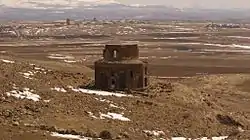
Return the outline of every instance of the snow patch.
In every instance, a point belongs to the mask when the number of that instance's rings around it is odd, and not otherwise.
[[[250,46],[242,45],[233,44],[232,47],[237,48],[250,49]]]
[[[128,6],[137,7],[146,7],[148,5],[136,4],[132,4]]]
[[[235,44],[228,45],[218,44],[207,44],[209,43],[203,45],[209,46],[213,46],[222,47],[226,47],[237,48],[250,49],[250,46],[243,45]]]
[[[143,134],[144,133],[149,136],[153,136],[158,137],[164,136],[166,134],[162,131],[158,131],[154,130],[153,131],[147,130],[143,130]]]
[[[11,64],[16,63],[14,61],[2,59],[0,60],[5,63],[10,63]]]
[[[55,137],[67,139],[71,139],[84,140],[92,140],[92,138],[80,136],[80,135],[65,134],[61,134],[54,132],[52,132],[51,135],[53,137]]]
[[[193,31],[195,30],[191,28],[187,28],[180,27],[176,28],[175,29],[183,31]]]
[[[166,37],[162,37],[158,38],[157,37],[152,39],[157,40],[166,40],[164,39],[172,40],[185,39],[197,39],[200,37],[174,37],[176,38],[172,37],[173,38],[169,37],[170,38]]]
[[[46,103],[49,103],[51,101],[49,100],[42,100]]]
[[[245,39],[250,39],[250,37],[240,36],[226,36],[230,38]]]
[[[113,108],[124,109],[123,107],[120,107],[116,105],[111,103],[110,106],[111,107]]]
[[[68,86],[68,88],[75,92],[79,92],[93,95],[105,96],[109,96],[124,97],[133,97],[130,95],[128,95],[120,93],[111,92],[103,91],[92,90],[79,88],[78,89],[71,87],[73,86]]]
[[[66,93],[67,92],[64,88],[54,87],[56,88],[51,88],[52,91],[54,91]]]
[[[32,100],[36,102],[40,100],[40,96],[36,94],[31,93],[35,91],[33,90],[28,89],[30,88],[23,88],[23,90],[13,90],[9,92],[5,93],[8,95],[6,96],[11,96],[21,99],[27,99]]]
[[[73,56],[69,56],[60,54],[49,54],[51,55],[47,56],[48,58],[53,59],[66,60],[71,60],[75,58]]]
[[[45,69],[37,67],[34,67],[35,70],[38,70],[45,71]]]
[[[190,138],[180,137],[174,137],[170,140],[224,140],[228,138],[228,136],[223,136],[219,137],[213,137],[210,139],[206,137],[194,139]]]
[[[69,63],[76,63],[78,61],[72,60],[64,60],[64,62]]]
[[[166,33],[192,33],[194,32],[181,31],[173,31],[169,32]]]
[[[107,118],[116,120],[125,121],[129,121],[131,120],[125,117],[121,114],[113,113],[108,112],[108,114],[104,114],[100,113],[100,118],[102,119]]]
[[[202,53],[210,52],[222,52],[235,53],[250,53],[250,50],[240,50],[226,49],[203,49],[204,52]],[[196,53],[198,53],[197,51]],[[201,53],[203,52],[199,52]]]
[[[34,76],[35,73],[34,73],[30,71],[24,73],[22,72],[18,72],[22,75],[23,75],[24,78],[32,80],[33,78],[30,76]]]
[[[99,117],[95,116],[92,112],[87,112],[91,118],[97,119],[101,119],[102,120],[106,118],[115,120],[126,121],[132,121],[130,119],[123,116],[122,114],[112,113],[109,112],[106,114],[99,112]]]
[[[139,57],[139,59],[149,59],[149,57]]]
[[[198,42],[184,42],[182,43],[177,43],[175,44],[188,45],[202,45],[202,43]]]
[[[99,119],[99,118],[95,116],[92,112],[87,112],[91,118],[98,119]]]
[[[35,68],[33,69],[38,71],[33,71],[23,72],[19,72],[19,74],[23,75],[24,78],[32,80],[34,78],[30,77],[33,76],[38,73],[40,73],[47,74],[46,70],[42,68],[37,67],[33,67]],[[30,64],[32,66],[36,66],[34,64]]]
[[[100,99],[102,98],[98,99],[100,98],[94,98],[99,101],[108,103],[112,103],[112,101],[105,99]]]
[[[116,104],[111,101],[106,99],[100,99],[102,98],[98,99],[100,98],[94,98],[99,101],[108,103],[110,107],[115,108],[126,110],[125,109],[124,107],[120,107],[116,105],[114,105]]]
[[[169,56],[167,57],[160,57],[160,59],[165,59],[163,60],[168,59],[172,58],[173,57]]]

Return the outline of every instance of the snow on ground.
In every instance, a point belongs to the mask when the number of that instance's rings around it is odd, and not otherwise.
[[[139,57],[139,59],[160,59],[167,60],[165,59],[177,58],[175,57],[169,56],[161,57],[153,56],[149,56],[147,57]],[[156,49],[154,50],[161,50],[158,48]]]
[[[245,45],[233,44],[229,45],[217,44],[207,44],[207,43],[203,45],[207,46],[211,46],[224,47],[238,48],[249,49],[250,49],[250,46]]]
[[[174,44],[187,45],[204,45],[202,43],[198,42],[182,42],[180,43],[176,43]]]
[[[133,97],[130,95],[119,93],[111,92],[103,91],[91,90],[87,89],[77,88],[78,89],[71,87],[73,86],[69,86],[67,87],[75,92],[79,92],[93,95],[105,96],[109,96],[124,97]]]
[[[87,112],[91,118],[98,119],[99,119],[99,118],[95,116],[92,112]]]
[[[115,120],[126,121],[132,121],[130,119],[123,116],[123,114],[111,113],[109,112],[106,114],[99,112],[99,117],[95,116],[92,112],[88,112],[89,116],[92,118],[97,119],[101,119],[102,120],[106,118]]]
[[[224,139],[228,138],[228,136],[223,136],[219,137],[213,137],[210,139],[206,137],[194,139],[181,137],[173,137],[172,140],[226,140]]]
[[[124,107],[120,107],[112,103],[109,105],[109,106],[113,108],[116,108],[125,110],[125,108]]]
[[[180,27],[176,28],[175,29],[182,31],[193,31],[195,30],[191,28],[187,28]]]
[[[160,137],[165,135],[166,134],[162,131],[158,131],[154,130],[153,131],[147,130],[143,130],[143,134],[144,133],[149,136],[153,136]]]
[[[106,99],[96,98],[95,99],[99,101],[108,103],[112,103],[112,101]]]
[[[131,120],[125,117],[121,114],[113,113],[108,112],[107,114],[100,113],[100,118],[102,119],[107,118],[116,120],[125,121],[129,121]]]
[[[14,61],[2,59],[0,60],[5,63],[10,63],[11,64],[16,63]]]
[[[193,77],[173,77],[175,76],[170,77],[164,76],[149,76],[152,77],[159,79],[189,79]]]
[[[54,132],[52,132],[51,135],[52,137],[56,137],[60,138],[69,139],[84,140],[92,140],[92,138],[80,136],[81,135],[77,135],[65,134],[61,134]]]
[[[49,100],[42,100],[46,103],[49,103],[51,101]]]
[[[26,72],[18,72],[22,75],[23,75],[24,78],[32,80],[33,78],[30,76],[34,76],[35,73],[31,72],[33,71],[30,71]]]
[[[240,36],[226,36],[230,38],[245,39],[250,39],[250,37]]]
[[[72,60],[64,60],[64,62],[69,63],[76,63],[78,61]]]
[[[37,70],[33,73],[42,73],[47,74],[46,70],[47,71],[51,71],[52,70],[47,70],[43,68],[38,67],[34,64],[29,64],[32,66],[34,66],[34,70]]]
[[[167,57],[160,57],[160,59],[169,59],[173,57],[169,56]]]
[[[27,99],[32,100],[36,102],[40,100],[40,96],[36,94],[32,93],[33,92],[35,91],[33,90],[28,89],[30,88],[24,88],[21,90],[17,90],[17,87],[14,87],[15,90],[13,90],[9,92],[5,93],[8,95],[6,96],[11,96],[21,99]]]
[[[231,49],[203,49],[204,52],[202,53],[212,52],[225,52],[238,53],[250,53],[250,50],[245,50]],[[195,53],[199,53],[197,52],[195,52]],[[203,52],[199,52],[200,53],[201,53]]]
[[[197,39],[200,37],[163,37],[157,38],[158,37],[152,39],[159,40],[166,40],[164,39],[172,40],[185,39]]]
[[[250,46],[242,45],[233,44],[232,46],[233,48],[237,48],[250,49]]]
[[[71,60],[75,58],[73,56],[69,56],[60,54],[51,54],[48,56],[47,57],[51,59],[54,59],[65,60],[63,61],[67,60]]]
[[[98,99],[100,98],[94,98],[98,101],[105,102],[109,104],[110,107],[115,108],[126,110],[125,109],[124,107],[119,107],[118,105],[114,105],[116,104],[111,101],[106,99],[100,99],[102,98]]]
[[[34,67],[35,70],[38,70],[45,71],[45,69],[37,67]]]
[[[222,47],[235,48],[250,49],[250,45],[246,45],[234,44],[216,44],[208,43],[194,42],[182,42],[178,43],[167,43],[169,44],[173,44],[177,45],[175,44],[184,45],[202,45],[207,46]]]
[[[64,88],[54,87],[56,88],[51,88],[52,91],[54,91],[66,93],[67,92]]]
[[[31,77],[38,73],[40,73],[47,74],[46,70],[42,68],[36,67],[35,66],[33,71],[23,72],[19,72],[19,74],[23,75],[24,78],[32,80],[33,78]],[[33,66],[35,65],[31,64],[29,64]],[[35,70],[37,71],[34,71]]]
[[[139,59],[149,59],[149,57],[139,57]]]
[[[192,33],[194,32],[188,31],[190,32],[186,31],[173,31],[169,32],[166,33]]]

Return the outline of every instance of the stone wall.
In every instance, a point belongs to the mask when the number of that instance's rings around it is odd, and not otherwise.
[[[132,59],[138,59],[139,57],[139,53],[138,46],[136,45],[106,45],[106,46],[103,52],[104,59],[108,61],[116,61]]]
[[[106,45],[104,50],[103,53],[103,59],[100,60],[95,62],[95,86],[100,89],[105,90],[115,90],[136,89],[142,89],[148,86],[147,82],[148,84],[147,75],[147,63],[143,62],[139,60],[139,51],[138,46],[137,44],[129,45],[125,44],[121,45],[120,44],[116,45]]]
[[[98,61],[95,65],[95,75],[96,87],[101,89],[108,90],[123,90],[127,88],[130,89],[136,89],[143,88],[147,86],[147,74],[146,76],[147,65],[141,62],[135,63],[128,62],[124,64],[123,62],[122,64],[116,63],[98,63]]]

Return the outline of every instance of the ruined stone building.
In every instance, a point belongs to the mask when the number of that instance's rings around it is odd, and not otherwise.
[[[148,74],[147,63],[139,60],[139,52],[138,45],[136,44],[109,44],[111,45],[106,45],[104,50],[103,51],[103,59],[99,60],[95,62],[95,84],[97,88],[104,90],[115,90],[134,89],[134,90],[138,89],[142,89],[148,86]]]

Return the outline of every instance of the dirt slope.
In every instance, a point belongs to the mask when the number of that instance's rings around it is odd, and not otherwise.
[[[70,72],[64,69],[58,70],[47,67],[43,67],[38,64],[31,64],[27,62],[14,60],[16,62],[8,61],[6,62],[0,61],[0,124],[1,139],[24,139],[28,140],[39,139],[57,139],[49,135],[53,132],[77,134],[92,137],[104,137],[108,135],[99,135],[102,131],[106,131],[110,132],[112,138],[141,139],[153,139],[154,136],[145,133],[145,130],[156,131],[162,131],[165,133],[157,137],[165,138],[175,136],[197,138],[206,136],[210,137],[215,136],[229,136],[239,131],[239,129],[245,130],[249,129],[250,103],[249,85],[250,75],[217,75],[194,77],[190,79],[179,80],[169,83],[168,80],[161,80],[152,79],[151,86],[149,90],[145,92],[145,95],[135,94],[130,97],[104,96],[88,94],[77,91],[78,87],[88,84],[92,78],[81,72]],[[34,94],[32,99],[25,99],[31,95],[23,95],[22,100],[14,97],[18,93],[30,93]],[[110,119],[108,113],[116,113],[122,115],[124,119]],[[36,95],[40,95],[37,100]],[[51,88],[58,88],[52,90]]]

